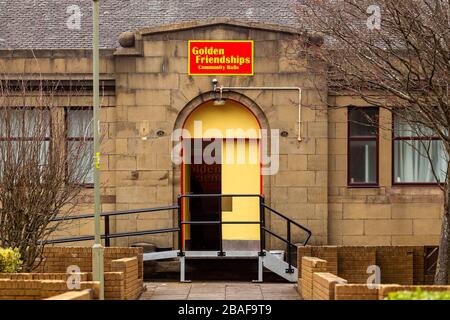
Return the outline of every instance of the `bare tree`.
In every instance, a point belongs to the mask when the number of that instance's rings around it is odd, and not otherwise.
[[[82,89],[63,88],[59,82],[38,80],[28,81],[21,79],[9,80],[4,76],[0,81],[0,246],[18,248],[24,262],[23,270],[27,271],[33,269],[40,257],[46,241],[60,226],[61,222],[51,221],[57,217],[63,217],[73,214],[74,210],[83,200],[82,193],[85,183],[90,182],[91,176],[92,156],[91,145],[92,127],[89,119],[90,112],[83,109],[62,108],[56,104],[63,98],[70,104],[70,99],[77,95],[82,95]]]
[[[312,35],[313,31],[319,33],[324,41],[323,46],[308,50],[328,64],[327,75],[330,88],[336,92],[353,95],[362,99],[371,105],[388,109],[396,119],[400,119],[402,123],[401,130],[406,130],[418,137],[429,137],[411,145],[430,161],[434,181],[442,190],[444,200],[439,254],[435,280],[435,284],[446,284],[448,280],[450,241],[449,167],[450,139],[449,73],[450,69],[450,27],[449,23],[450,7],[449,0],[379,0],[375,1],[359,0],[303,0],[298,7],[301,22],[310,35],[308,39],[314,39],[310,46],[317,44],[317,36]],[[433,138],[442,143],[443,155],[433,151],[436,143]]]

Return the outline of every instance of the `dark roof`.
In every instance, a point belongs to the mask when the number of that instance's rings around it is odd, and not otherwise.
[[[264,23],[293,27],[298,27],[298,19],[295,7],[299,0],[130,0],[100,0],[101,10],[101,48],[118,48],[118,36],[125,31],[134,31],[142,28],[198,20],[216,18],[230,18],[242,21]],[[0,0],[0,49],[7,49],[31,48],[38,49],[65,48],[91,48],[92,20],[91,11],[92,1],[88,0]],[[68,8],[73,5],[78,5],[82,13],[80,30],[70,30],[66,24],[71,14],[67,12]]]

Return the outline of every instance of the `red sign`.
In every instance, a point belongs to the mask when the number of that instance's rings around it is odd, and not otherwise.
[[[217,41],[189,41],[188,47],[189,53],[188,63],[189,75],[233,75],[252,76],[254,73],[254,46],[253,41],[246,41],[221,40]]]

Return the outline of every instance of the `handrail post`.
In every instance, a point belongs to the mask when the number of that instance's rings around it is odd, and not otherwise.
[[[285,271],[288,273],[293,273],[292,263],[291,246],[291,224],[290,220],[287,220],[287,255],[288,269]]]
[[[265,229],[264,231],[265,225],[265,210],[264,205],[265,201],[264,196],[261,195],[259,198],[260,206],[260,254],[258,255],[263,256],[264,256],[265,244]]]
[[[184,256],[184,251],[183,253],[184,248],[183,241],[183,232],[182,213],[182,196],[178,196],[177,200],[178,208],[178,243],[179,255],[180,257]]]
[[[104,216],[105,220],[104,219],[105,227],[105,245],[106,247],[110,247],[110,219],[109,215],[106,215]]]
[[[218,196],[219,202],[219,215],[220,219],[219,230],[219,249],[218,256],[221,257],[225,256],[225,252],[223,250],[223,234],[222,230],[223,224],[222,225],[223,220],[222,209],[222,199],[223,199],[222,195],[220,195]]]

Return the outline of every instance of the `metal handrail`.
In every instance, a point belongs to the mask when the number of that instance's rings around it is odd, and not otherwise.
[[[303,246],[306,246],[312,236],[312,232],[308,229],[274,209],[265,204],[264,196],[259,194],[199,194],[201,195],[194,194],[178,195],[178,204],[181,209],[182,199],[187,198],[206,198],[215,197],[219,198],[230,197],[238,197],[242,198],[247,197],[251,197],[258,198],[260,202],[260,221],[256,222],[252,221],[222,221],[222,210],[220,210],[220,221],[181,221],[181,215],[180,218],[179,227],[181,231],[183,225],[212,225],[235,224],[256,224],[260,225],[260,255],[263,257],[265,248],[265,235],[266,233],[275,237],[282,241],[286,244],[288,269],[285,271],[288,273],[293,273],[294,271],[292,267],[292,248],[297,246],[292,242],[291,225],[294,225],[307,233],[307,237],[303,243]],[[264,209],[266,209],[280,217],[286,221],[287,235],[287,239],[286,239],[265,227],[265,213]],[[221,229],[220,230],[219,256],[224,256]],[[179,243],[180,256],[183,256],[184,240],[180,234]]]
[[[308,242],[312,234],[312,232],[308,229],[291,219],[282,214],[274,209],[270,207],[265,204],[263,204],[263,207],[274,213],[284,219],[289,221],[296,226],[308,233],[308,238],[305,244]]]
[[[131,210],[123,210],[119,211],[105,212],[101,213],[101,217],[110,216],[124,215],[144,213],[157,212],[161,211],[178,209],[178,205],[172,205],[170,206],[164,206],[152,208],[147,208]],[[57,221],[65,221],[85,219],[90,218],[94,218],[94,214],[84,214],[80,215],[63,217],[58,217],[51,220],[52,222]]]
[[[110,247],[110,239],[156,234],[166,233],[179,232],[180,228],[169,228],[153,230],[138,231],[134,232],[110,233],[110,222],[109,218],[112,216],[116,216],[156,212],[172,210],[179,210],[179,205],[173,205],[169,206],[165,206],[150,208],[105,212],[100,215],[105,219],[105,233],[100,238],[105,240],[105,246]],[[77,236],[79,237],[74,237],[55,239],[45,241],[46,244],[56,244],[72,242],[90,241],[94,240],[94,236]],[[63,217],[58,217],[51,220],[53,222],[61,222],[94,218],[94,214],[84,214],[80,215]]]
[[[182,233],[184,225],[260,225],[260,256],[265,256],[265,235],[268,234],[280,240],[286,244],[287,248],[287,261],[289,268],[285,271],[292,274],[292,248],[297,245],[292,243],[291,224],[306,232],[308,236],[302,245],[306,245],[312,236],[312,232],[308,229],[269,206],[265,204],[265,199],[263,195],[257,194],[186,194],[178,196],[177,204],[173,205],[150,208],[105,212],[100,215],[105,219],[105,232],[100,238],[105,240],[105,245],[110,247],[110,239],[128,237],[166,233],[173,233],[178,232],[179,250],[179,255],[184,257],[184,241]],[[228,197],[249,198],[253,197],[259,199],[260,215],[260,221],[222,221],[222,209],[220,207],[220,220],[212,221],[188,221],[182,219],[182,200],[186,198],[206,198],[210,197],[223,198]],[[134,232],[110,233],[110,222],[109,218],[112,216],[117,216],[165,211],[169,210],[178,210],[178,227],[153,230],[138,231]],[[287,239],[277,234],[269,229],[265,226],[265,215],[266,209],[270,212],[280,217],[286,221],[286,228]],[[81,236],[75,237],[47,240],[46,244],[53,244],[71,242],[87,241],[94,240],[94,236]],[[63,222],[68,221],[94,218],[94,214],[83,214],[79,215],[66,217],[58,217],[51,220],[55,222]],[[224,257],[222,233],[222,228],[219,228],[220,246],[218,255]]]
[[[264,227],[263,228],[266,232],[279,239],[286,243],[287,254],[287,258],[289,267],[286,271],[288,273],[293,273],[292,264],[292,248],[297,245],[291,242],[292,237],[291,234],[291,224],[305,231],[308,235],[304,242],[303,241],[303,246],[306,246],[313,233],[308,229],[291,219],[274,209],[270,207],[263,203],[262,206],[266,209],[282,218],[286,220],[286,229],[287,239],[285,239]]]

